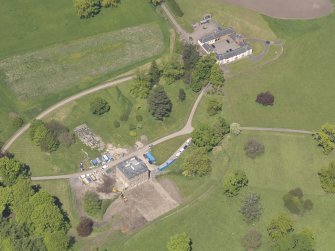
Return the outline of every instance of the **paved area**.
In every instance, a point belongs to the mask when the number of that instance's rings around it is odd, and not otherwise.
[[[333,11],[333,5],[330,0],[251,0],[220,0],[225,3],[235,4],[258,12],[272,17],[284,19],[311,19],[320,17],[325,16],[329,14]]]

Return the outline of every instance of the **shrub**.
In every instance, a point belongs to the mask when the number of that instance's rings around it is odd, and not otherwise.
[[[141,115],[136,115],[136,121],[139,122],[143,121],[143,116]]]
[[[126,113],[122,113],[120,117],[120,120],[125,122],[128,121],[129,117],[130,116]]]
[[[248,185],[248,180],[246,175],[244,171],[238,170],[234,172],[233,171],[229,171],[224,177],[222,181],[223,185],[223,190],[225,194],[229,197],[232,197],[238,195],[239,191],[244,187]]]
[[[129,125],[129,129],[130,131],[135,130],[136,130],[137,126],[131,123]]]
[[[61,133],[58,137],[58,139],[60,144],[65,146],[68,147],[75,143],[75,135],[71,133],[67,132],[65,132]]]
[[[261,104],[265,106],[271,105],[272,106],[274,102],[274,96],[268,91],[264,93],[263,92],[257,95],[256,102]]]
[[[244,199],[241,206],[240,211],[241,212],[243,216],[245,221],[248,223],[250,223],[258,219],[261,215],[263,211],[263,210],[262,206],[260,202],[260,195],[259,195],[255,193],[249,193]]]
[[[16,129],[21,128],[24,123],[24,120],[20,117],[19,116],[15,116],[12,121],[12,126]]]
[[[83,201],[83,206],[86,213],[93,216],[97,215],[101,209],[102,205],[102,201],[99,197],[97,193],[93,192],[87,192],[84,194]]]
[[[120,122],[116,120],[113,122],[114,128],[119,128],[120,126]]]
[[[191,251],[191,240],[189,236],[185,233],[181,233],[179,234],[178,234],[171,236],[169,242],[167,243],[167,247],[168,251]]]
[[[179,93],[178,97],[179,101],[183,102],[186,98],[186,94],[184,90],[185,89],[180,88],[182,89],[179,89]]]
[[[106,100],[100,97],[96,97],[90,104],[90,109],[91,113],[97,115],[101,115],[109,111],[110,110],[110,106]]]
[[[137,137],[137,132],[132,130],[132,131],[129,132],[129,135],[133,137]]]
[[[193,82],[191,86],[192,90],[192,91],[197,93],[200,92],[203,86],[203,85],[200,81],[197,81]]]
[[[207,104],[207,112],[209,116],[213,116],[215,115],[222,110],[222,104],[216,99],[210,99]]]
[[[323,148],[323,150],[324,154],[328,154],[332,152],[334,150],[335,146],[335,125],[333,124],[327,124],[329,123],[325,124],[313,135],[315,140],[319,143],[317,144]]]
[[[101,7],[101,3],[100,0],[74,0],[74,5],[78,14],[80,18],[88,18],[92,17],[96,15],[100,12]]]
[[[230,126],[230,132],[234,135],[239,135],[241,133],[241,129],[240,124],[236,123],[232,123]]]
[[[242,247],[243,247],[247,250],[255,250],[259,248],[261,246],[262,242],[262,235],[256,230],[249,230],[241,239],[241,243]]]
[[[76,229],[79,236],[86,237],[90,235],[93,229],[93,226],[94,222],[89,218],[85,217],[81,217],[80,220],[80,221]]]
[[[49,131],[40,141],[40,146],[41,150],[45,152],[49,152],[49,153],[57,150],[59,145],[59,143],[58,139],[53,136]]]
[[[247,141],[244,147],[245,152],[247,156],[251,158],[255,158],[255,157],[263,154],[264,152],[264,145],[254,139],[250,139],[252,140]]]

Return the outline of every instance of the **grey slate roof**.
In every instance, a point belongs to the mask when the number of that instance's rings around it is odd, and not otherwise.
[[[231,28],[222,28],[222,29],[210,34],[205,36],[198,40],[202,43],[206,43],[214,39],[221,38],[219,37],[226,35],[233,34],[236,32]]]
[[[228,59],[232,57],[236,56],[245,52],[251,49],[251,48],[247,43],[245,46],[241,47],[229,52],[222,54],[217,54],[216,56],[218,60]]]
[[[133,157],[131,158],[126,160],[117,165],[117,167],[129,180],[143,173],[148,171],[148,169],[144,162],[141,160],[135,157]]]

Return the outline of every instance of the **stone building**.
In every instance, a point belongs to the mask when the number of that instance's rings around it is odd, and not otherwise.
[[[116,177],[120,180],[121,180],[125,187],[125,188],[130,189],[135,187],[145,182],[149,179],[150,175],[150,172],[144,162],[136,157],[133,157],[129,159],[124,161],[117,165],[116,170]]]

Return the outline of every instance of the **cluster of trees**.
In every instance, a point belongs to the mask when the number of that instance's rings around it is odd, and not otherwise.
[[[226,196],[231,197],[233,197],[239,194],[240,190],[248,185],[248,179],[244,171],[240,170],[236,170],[238,171],[229,171],[223,178],[222,182],[223,190]]]
[[[334,161],[330,163],[328,167],[323,167],[318,173],[318,175],[320,179],[320,183],[322,188],[326,193],[330,193],[334,194],[335,192],[335,161]]]
[[[241,206],[240,211],[243,216],[243,219],[249,224],[259,219],[261,215],[263,212],[263,208],[261,204],[261,199],[259,194],[254,193],[250,193],[246,195],[246,196],[243,200]]]
[[[262,155],[264,153],[265,149],[264,145],[256,140],[254,139],[250,139],[252,140],[249,140],[245,143],[244,150],[247,156],[253,159],[258,156]]]
[[[91,101],[90,106],[90,112],[93,114],[97,115],[101,115],[108,112],[110,110],[110,106],[108,102],[104,99],[100,97],[96,97],[95,99]]]
[[[74,0],[74,6],[76,10],[76,11],[80,18],[89,18],[93,17],[98,14],[101,10],[102,6],[104,8],[113,7],[117,7],[120,2],[120,0]]]
[[[213,87],[218,88],[223,88],[224,78],[223,72],[220,67],[217,63],[215,54],[209,54],[199,59],[195,66],[192,77],[192,90],[196,92],[199,92],[203,86],[208,85],[206,84],[211,83]]]
[[[163,86],[159,85],[160,80],[161,76],[170,81],[173,82],[174,77],[176,77],[175,72],[174,66],[168,63],[169,67],[165,66],[163,72],[159,68],[156,62],[153,61],[150,68],[148,73],[138,70],[136,76],[135,82],[130,91],[131,94],[137,98],[147,99],[149,107],[149,111],[153,116],[156,120],[162,120],[167,117],[168,117],[172,110],[172,103],[167,95]],[[179,91],[179,99],[182,101],[187,97],[183,89],[182,91]]]
[[[192,249],[192,243],[191,239],[188,235],[188,234],[184,232],[182,233],[176,234],[170,237],[170,239],[168,243],[167,242],[167,247],[168,251],[191,251]]]
[[[0,174],[2,178],[0,189],[0,250],[26,250],[28,251],[41,250],[55,251],[60,250],[67,250],[69,246],[69,239],[66,233],[69,228],[69,223],[64,213],[58,206],[54,198],[44,190],[32,185],[29,176],[29,171],[27,166],[15,160],[5,157],[0,159]]]
[[[308,211],[309,211],[313,208],[313,204],[311,200],[307,199],[308,200],[304,200],[303,197],[304,196],[303,191],[299,188],[295,188],[283,196],[284,205],[290,212],[294,214],[301,215]]]
[[[219,117],[216,122],[211,126],[207,125],[203,125],[195,129],[192,133],[192,140],[194,144],[195,145],[199,147],[204,147],[208,152],[210,151],[216,146],[220,143],[224,136],[230,132],[230,128],[228,123],[226,122],[224,118],[220,117]]]
[[[314,135],[315,140],[319,143],[317,144],[322,147],[325,154],[328,154],[334,150],[335,146],[335,126],[334,124],[330,124],[326,123],[328,124],[324,124]]]
[[[34,120],[31,124],[29,131],[30,138],[34,143],[35,145],[40,146],[41,150],[47,152],[52,152],[58,149],[59,145],[63,145],[67,147],[71,146],[75,141],[75,137],[73,133],[71,133],[69,129],[60,123],[54,120],[46,123],[40,120]]]
[[[208,155],[207,150],[203,148],[192,148],[185,156],[183,160],[182,167],[183,172],[181,173],[185,176],[204,176],[210,172],[211,168],[210,163],[211,165],[211,162]]]
[[[264,92],[259,93],[256,98],[256,102],[265,106],[271,105],[272,106],[274,102],[274,96],[268,91],[263,93]]]
[[[295,251],[293,250],[300,251],[302,250],[307,251],[314,251],[315,242],[313,234],[310,230],[306,229],[298,233],[294,233],[293,221],[289,216],[285,214],[281,214],[277,218],[273,219],[267,228],[268,233],[274,243],[272,250],[277,251],[286,251],[290,250]]]

